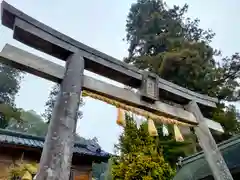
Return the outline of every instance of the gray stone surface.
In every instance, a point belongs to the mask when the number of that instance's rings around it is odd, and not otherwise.
[[[195,134],[196,134],[201,147],[202,147],[205,157],[206,160],[213,174],[214,179],[217,180],[233,180],[232,176],[226,164],[218,147],[207,125],[207,123],[200,110],[196,102],[193,101],[188,104],[187,109],[194,114],[199,124],[195,128]]]
[[[74,135],[76,130],[77,112],[79,107],[81,90],[82,90],[83,80],[84,62],[83,57],[81,57],[79,53],[75,53],[70,56],[67,60],[66,65],[66,69],[63,80],[60,87],[60,92],[55,103],[52,117],[45,140],[43,151],[41,157],[39,170],[35,180],[68,180],[69,178],[73,152],[74,140],[75,139]]]

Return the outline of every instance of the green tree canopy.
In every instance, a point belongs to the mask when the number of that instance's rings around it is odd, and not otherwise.
[[[131,63],[141,69],[144,69],[156,73],[167,80],[197,92],[217,97],[223,100],[239,100],[239,93],[235,91],[239,84],[236,80],[240,69],[240,58],[238,53],[236,53],[230,57],[226,57],[222,58],[220,63],[216,60],[216,56],[220,57],[221,53],[213,49],[209,44],[214,36],[214,33],[210,30],[205,30],[199,27],[199,20],[197,19],[192,20],[185,17],[188,8],[187,4],[182,7],[177,6],[173,6],[173,8],[168,8],[162,0],[139,0],[132,5],[128,15],[126,28],[127,32],[126,40],[129,42],[129,57],[125,59],[126,62]]]
[[[236,53],[229,57],[223,57],[220,52],[214,49],[210,44],[215,34],[210,30],[205,30],[199,27],[199,20],[187,18],[186,13],[188,9],[188,4],[182,7],[174,5],[170,8],[161,0],[139,0],[131,6],[127,19],[126,30],[127,32],[126,39],[129,44],[129,56],[123,60],[142,69],[153,72],[157,74],[161,77],[167,80],[194,91],[216,97],[223,101],[236,101],[240,99],[238,87],[240,82],[236,80],[239,78],[240,62],[240,55]],[[220,137],[215,137],[222,141],[234,134],[240,132],[235,126],[239,124],[236,118],[235,109],[229,113],[229,108],[224,104],[218,104],[218,109],[214,114],[210,114],[214,120],[220,122],[226,129],[226,134]],[[231,125],[227,125],[228,121],[232,121]]]
[[[19,115],[18,111],[15,106],[15,98],[20,88],[20,83],[22,76],[22,75],[21,71],[10,67],[5,65],[0,64],[0,99],[2,106],[1,104],[0,121],[0,127],[3,128],[7,127],[10,120],[13,116],[17,118],[17,112]]]
[[[221,126],[222,125],[225,131],[225,133],[220,135],[215,135],[215,140],[218,142],[222,142],[220,141],[228,139],[237,134],[239,134],[240,130],[239,115],[239,114],[236,109],[233,105],[230,105],[224,108],[219,107],[213,115],[213,119],[217,119],[220,124],[221,122]]]
[[[167,162],[171,165],[172,168],[176,168],[176,162],[178,161],[179,157],[184,157],[192,154],[196,152],[196,138],[194,134],[185,135],[184,138],[184,142],[177,142],[175,139],[175,135],[173,129],[174,128],[170,125],[167,126],[168,130],[168,135],[164,135],[163,132],[163,125],[159,124],[156,124],[156,125],[158,132],[158,137],[156,142],[160,152],[162,152],[165,160]]]

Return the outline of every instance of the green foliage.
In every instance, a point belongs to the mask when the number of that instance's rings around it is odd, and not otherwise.
[[[57,97],[60,91],[60,84],[55,84],[57,85],[54,85],[49,95],[47,102],[45,104],[45,111],[42,116],[43,116],[44,120],[45,120],[49,123],[51,119],[54,107],[54,105],[57,99]],[[80,111],[78,111],[78,118],[81,118],[82,114],[82,112]],[[79,105],[82,105],[82,101],[81,104]]]
[[[32,179],[37,172],[38,166],[38,164],[36,163],[26,163],[22,161],[18,162],[20,163],[15,163],[10,167],[9,172],[8,179],[10,180],[14,180],[19,178],[25,180],[32,180]]]
[[[20,83],[22,76],[21,77],[22,72],[19,70],[1,64],[0,67],[0,95],[1,101],[5,102],[5,103],[10,105],[13,106],[15,105],[15,97],[18,92],[20,88]]]
[[[17,122],[19,123],[22,122],[21,115],[22,109],[19,109],[15,107],[12,107],[11,105],[3,103],[1,103],[0,106],[0,114],[1,114],[3,119],[0,122],[0,127],[4,129],[5,128],[9,125],[10,121],[13,119]]]
[[[215,59],[215,57],[221,54],[212,48],[209,44],[214,36],[214,33],[210,30],[205,31],[199,27],[199,20],[192,20],[184,16],[188,8],[187,4],[182,7],[176,6],[169,8],[160,0],[149,0],[147,1],[139,0],[131,6],[127,21],[127,38],[126,38],[130,45],[129,50],[129,57],[125,61],[133,64],[142,69],[148,70],[156,73],[165,79],[195,91],[213,96],[226,100],[237,100],[239,96],[237,91],[237,96],[233,93],[236,93],[235,88],[240,84],[236,81],[240,67],[240,57],[237,53],[230,57],[225,57],[219,64]]]
[[[22,121],[16,121],[15,119],[11,119],[9,125],[5,128],[13,131],[15,131],[21,132],[33,135],[40,136],[44,137],[47,133],[48,129],[48,123],[43,120],[41,116],[36,113],[35,111],[31,110],[29,111],[22,111],[21,116]],[[87,144],[91,141],[91,143],[95,143],[95,145],[99,145],[97,144],[97,140],[93,139],[93,140],[87,140],[84,138],[76,134],[75,141],[82,144]]]
[[[143,180],[147,179],[151,180],[152,179],[170,180],[174,174],[174,170],[172,170],[168,163],[166,163],[161,153],[159,153],[157,148],[156,141],[154,137],[149,136],[147,125],[146,123],[142,124],[140,128],[138,129],[132,117],[126,115],[126,126],[123,134],[120,136],[119,143],[116,147],[117,152],[120,156],[113,158],[112,173],[113,179],[125,180],[140,179],[138,180],[144,179]]]
[[[112,159],[109,159],[108,163],[103,163],[105,162],[99,163],[93,163],[92,170],[92,174],[93,178],[100,180],[110,180],[114,179],[112,177]]]
[[[163,133],[163,125],[159,124],[156,124],[156,125],[158,132],[157,145],[159,149],[159,151],[162,151],[164,158],[171,166],[171,167],[176,168],[176,163],[179,157],[185,157],[185,156],[193,154],[195,151],[195,138],[193,134],[188,136],[185,136],[184,139],[186,141],[182,142],[177,142],[175,139],[172,125],[169,125],[167,126],[169,133],[166,137]]]
[[[57,84],[55,85],[54,85],[49,95],[47,102],[45,104],[45,110],[43,115],[44,119],[48,122],[50,122],[54,106],[54,105],[56,101],[57,96],[60,90],[60,86],[61,85]]]
[[[33,135],[40,136],[45,136],[47,133],[48,128],[48,124],[45,122],[43,120],[37,113],[31,110],[32,111],[22,111],[21,113],[21,117],[22,121],[21,122],[17,121],[14,119],[11,120],[8,127],[5,128],[11,130],[13,131],[16,131],[26,133]]]
[[[113,179],[112,174],[112,166],[113,162],[112,159],[109,159],[107,167],[107,169],[104,174],[104,180],[112,180]]]
[[[7,66],[5,65],[0,64],[0,98],[1,104],[4,103],[5,105],[6,106],[1,108],[0,117],[0,127],[3,128],[7,127],[9,122],[12,117],[14,117],[17,119],[19,118],[15,116],[20,113],[18,113],[18,109],[15,108],[15,97],[18,92],[20,88],[21,75],[21,71],[18,70]]]
[[[210,44],[215,34],[210,30],[205,30],[199,27],[199,20],[187,18],[185,15],[188,9],[187,4],[182,7],[176,6],[170,8],[161,0],[138,0],[131,7],[127,20],[126,28],[127,32],[126,39],[129,44],[129,56],[123,61],[134,65],[141,69],[147,70],[155,73],[167,80],[194,91],[216,97],[225,101],[236,101],[240,99],[239,92],[239,81],[236,79],[239,78],[240,62],[240,55],[236,53],[229,57],[222,57],[220,52],[211,47]],[[208,114],[215,120],[222,123],[227,132],[224,136],[229,137],[236,133],[240,132],[235,126],[239,126],[233,111],[229,112],[224,110],[230,107],[221,106],[221,109],[212,114]],[[233,122],[228,124],[228,121]],[[224,137],[221,141],[226,139]]]
[[[101,163],[93,163],[92,168],[92,176],[96,179],[101,179],[102,174],[104,174],[107,169],[107,163],[103,163],[103,162]]]
[[[240,133],[240,128],[239,115],[235,107],[231,105],[228,105],[230,106],[224,108],[220,106],[218,107],[216,112],[214,113],[213,118],[214,119],[222,125],[226,133],[218,135],[214,135],[214,137],[217,142],[222,142],[220,141],[226,140],[233,136]]]

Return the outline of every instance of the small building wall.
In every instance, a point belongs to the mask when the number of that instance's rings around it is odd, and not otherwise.
[[[34,149],[23,149],[16,146],[17,147],[0,147],[0,180],[6,180],[7,178],[10,166],[15,162],[18,161],[23,158],[23,161],[28,162],[39,162],[40,159],[41,151],[37,151]],[[90,164],[76,164],[72,166],[71,175],[73,179],[71,180],[88,180],[92,179],[92,165]],[[81,158],[80,157],[78,161],[79,163],[81,162]]]
[[[92,167],[90,166],[85,166],[87,165],[83,166],[85,165],[79,166],[73,165],[72,168],[72,173],[73,173],[72,175],[73,179],[71,180],[91,180],[92,178]]]
[[[4,155],[0,154],[0,180],[6,180],[8,175],[8,172],[9,168],[13,161],[12,161],[11,157]]]

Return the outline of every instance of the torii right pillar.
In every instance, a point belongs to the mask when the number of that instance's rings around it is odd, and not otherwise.
[[[195,101],[191,101],[186,107],[188,111],[192,112],[195,116],[199,124],[195,128],[195,132],[197,136],[199,143],[202,148],[206,159],[212,172],[213,176],[215,180],[233,180],[233,178],[230,172],[216,143],[207,125],[207,123],[203,116],[199,107]]]

